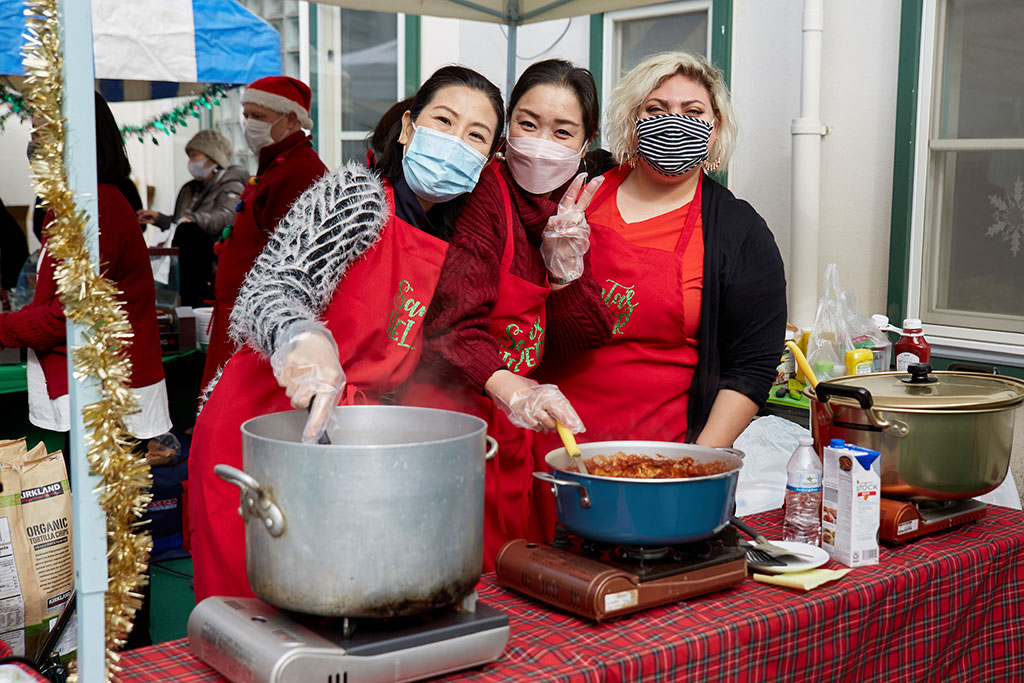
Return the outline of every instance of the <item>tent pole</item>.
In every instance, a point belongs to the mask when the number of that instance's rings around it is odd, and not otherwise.
[[[106,519],[94,493],[101,477],[89,474],[85,453],[86,436],[82,411],[84,406],[99,400],[99,390],[92,378],[76,379],[73,364],[68,362],[71,419],[72,477],[75,488],[72,498],[75,583],[77,594],[78,628],[77,654],[79,681],[89,683],[105,681],[105,595],[107,583]],[[98,270],[97,186],[91,3],[75,0],[59,0],[59,25],[62,32],[64,97],[63,114],[66,120],[65,162],[68,170],[68,183],[75,196],[76,207],[84,211],[86,216],[85,237],[93,268]],[[83,327],[67,320],[69,360],[75,348],[83,346]]]
[[[516,75],[517,31],[520,19],[519,6],[519,0],[508,0],[508,13],[507,24],[508,30],[506,76],[506,86],[505,90],[506,98],[506,103],[508,103],[510,98],[512,89],[515,83]]]

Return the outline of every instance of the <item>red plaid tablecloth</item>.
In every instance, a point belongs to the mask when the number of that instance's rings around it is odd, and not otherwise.
[[[493,575],[484,575],[479,598],[509,615],[512,636],[501,659],[484,667],[447,676],[444,681],[510,682],[527,680],[624,682],[697,680],[704,681],[777,680],[994,681],[1019,680],[1024,670],[1024,512],[991,506],[984,520],[882,551],[880,565],[855,569],[843,579],[806,593],[748,581],[734,588],[597,625],[533,601],[497,585]],[[184,639],[125,654],[123,682],[189,682],[225,680],[190,655]],[[772,537],[780,535],[782,513],[775,511],[753,516],[749,521]]]

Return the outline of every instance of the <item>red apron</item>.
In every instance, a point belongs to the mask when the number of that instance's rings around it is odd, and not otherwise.
[[[502,545],[510,539],[523,537],[539,541],[545,540],[539,516],[534,513],[532,501],[534,463],[533,458],[534,431],[513,425],[488,397],[468,389],[448,386],[440,387],[429,380],[430,368],[421,368],[400,392],[401,404],[454,410],[478,416],[488,422],[488,434],[497,440],[499,445],[497,455],[486,465],[484,525],[484,571],[493,571],[495,558]],[[515,374],[526,376],[539,364],[543,351],[546,319],[545,305],[551,287],[530,282],[509,273],[515,255],[512,208],[508,187],[494,165],[487,172],[494,172],[501,181],[507,236],[500,267],[498,295],[490,317],[490,331],[497,341],[506,367]]]
[[[681,442],[686,441],[689,390],[697,363],[696,335],[699,324],[699,311],[684,315],[684,255],[697,227],[701,203],[701,186],[699,182],[674,251],[637,246],[626,240],[613,229],[591,223],[591,266],[605,301],[617,318],[611,337],[603,347],[581,354],[557,367],[544,368],[543,380],[556,383],[578,412],[587,429],[582,438],[588,442],[611,440],[657,440]],[[627,174],[611,171],[591,203],[588,216],[605,201],[615,201],[616,190]],[[556,438],[538,438],[537,459],[561,445]]]
[[[449,244],[395,217],[393,190],[385,183],[391,216],[375,245],[348,268],[321,318],[338,342],[341,362],[348,381],[343,403],[353,403],[358,394],[362,402],[377,403],[381,395],[392,391],[411,375],[421,355],[422,319],[436,287]],[[241,424],[252,417],[292,409],[288,398],[274,377],[268,360],[246,345],[232,356],[195,425],[189,462],[190,510],[196,602],[211,595],[252,596],[246,575],[244,524],[238,513],[239,490],[213,474],[214,465],[223,463],[242,469]]]

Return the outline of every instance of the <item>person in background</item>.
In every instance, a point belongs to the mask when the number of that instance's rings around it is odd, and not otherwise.
[[[10,290],[16,288],[23,265],[28,257],[28,249],[26,236],[15,218],[0,199],[0,290]]]
[[[428,78],[413,97],[394,105],[380,120],[371,138],[371,168],[350,163],[321,179],[297,199],[247,276],[232,315],[232,334],[244,346],[230,358],[202,406],[194,430],[189,463],[190,513],[196,600],[212,595],[252,596],[246,573],[244,524],[238,513],[238,490],[212,472],[217,463],[242,467],[241,424],[249,418],[287,409],[311,407],[303,441],[315,443],[338,402],[378,403],[411,375],[420,357],[423,326],[421,316],[434,291],[448,247],[447,239],[463,195],[472,189],[497,144],[503,122],[502,99],[499,90],[479,73],[461,66],[445,66]],[[416,308],[395,302],[421,301]]]
[[[549,347],[565,353],[601,346],[611,332],[612,317],[601,300],[600,287],[584,266],[589,232],[583,211],[602,182],[599,178],[583,189],[584,174],[577,176],[585,151],[598,132],[599,114],[597,90],[590,71],[555,58],[530,65],[515,84],[508,103],[508,131],[502,158],[491,163],[460,213],[436,293],[427,312],[424,359],[414,378],[398,393],[399,403],[470,412],[488,421],[488,433],[499,441],[498,455],[487,464],[484,529],[484,570],[490,571],[500,547],[511,538],[550,541],[533,502],[533,430],[553,430],[557,420],[577,433],[585,426],[557,386],[528,379]],[[577,335],[569,340],[546,324],[546,304],[553,291],[559,291]]]
[[[786,321],[786,288],[782,260],[770,229],[756,211],[706,174],[728,163],[736,135],[734,114],[721,73],[700,56],[671,51],[648,57],[625,76],[614,89],[608,111],[608,145],[619,166],[607,173],[586,214],[592,230],[591,261],[607,305],[616,318],[610,341],[602,347],[541,369],[544,380],[557,382],[588,425],[588,440],[657,440],[729,447],[765,401],[775,373]],[[538,451],[557,447],[556,440],[548,440]]]
[[[205,387],[238,348],[228,331],[231,312],[245,277],[292,204],[300,194],[326,173],[327,169],[311,145],[311,136],[303,131],[313,126],[310,116],[311,90],[304,82],[285,76],[271,76],[259,79],[248,85],[241,99],[247,145],[258,158],[257,174],[250,179],[237,204],[234,224],[219,256],[215,281],[215,304],[202,382]]]
[[[249,175],[243,167],[230,163],[233,150],[230,141],[216,130],[202,130],[190,139],[185,148],[188,159],[188,169],[193,179],[182,186],[177,197],[173,214],[169,215],[146,209],[137,211],[139,223],[156,225],[165,230],[175,226],[171,246],[179,248],[179,289],[182,305],[200,307],[213,297],[214,259],[213,246],[224,230],[235,221],[236,207]]]
[[[147,249],[135,212],[118,187],[128,180],[130,165],[117,124],[104,99],[96,92],[95,105],[99,255],[101,274],[115,283],[132,331],[127,353],[131,361],[131,387],[140,411],[125,418],[125,428],[135,438],[145,440],[170,431],[171,423],[157,326],[155,286]],[[69,433],[71,424],[66,343],[66,322],[54,275],[55,263],[46,251],[45,230],[34,301],[15,312],[0,314],[0,347],[28,347],[27,375],[30,421],[40,428],[65,433],[64,460],[71,477]],[[136,617],[136,627],[129,636],[127,649],[150,644],[148,598]],[[53,220],[53,214],[47,213],[47,222]]]

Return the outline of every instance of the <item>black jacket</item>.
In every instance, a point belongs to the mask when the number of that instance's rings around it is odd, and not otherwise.
[[[773,236],[766,223],[747,202],[738,199],[725,187],[705,175],[702,196],[702,226],[705,251],[700,323],[698,335],[698,363],[690,391],[687,441],[693,442],[705,425],[719,389],[730,389],[742,393],[760,406],[766,401],[783,349],[787,311],[785,274],[782,260]]]

